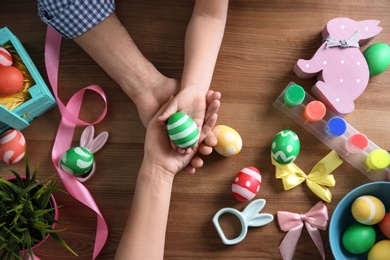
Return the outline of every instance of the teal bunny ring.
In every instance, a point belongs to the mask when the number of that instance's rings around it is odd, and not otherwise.
[[[259,227],[267,224],[273,221],[274,218],[273,215],[266,213],[258,213],[262,210],[266,203],[265,199],[259,199],[252,202],[241,212],[233,208],[224,208],[220,210],[214,215],[213,220],[214,225],[223,243],[227,245],[231,245],[236,244],[242,241],[245,237],[247,233],[249,227]],[[234,215],[240,220],[242,230],[238,237],[232,239],[228,239],[224,233],[219,223],[219,219],[221,215],[226,214],[224,213],[229,213]]]
[[[221,238],[223,243],[227,245],[231,245],[236,244],[242,241],[245,237],[247,233],[247,228],[248,224],[246,220],[241,214],[239,211],[232,208],[223,208],[217,212],[213,219],[213,222],[216,228],[218,233]],[[219,217],[226,213],[230,213],[236,216],[240,221],[242,229],[241,232],[238,237],[237,237],[233,239],[228,239],[224,233],[219,223]]]

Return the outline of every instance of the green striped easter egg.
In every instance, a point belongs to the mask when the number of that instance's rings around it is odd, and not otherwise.
[[[168,126],[167,124],[168,133],[170,138],[173,142],[175,144],[179,147],[184,149],[193,147],[198,141],[199,137],[199,131],[197,126],[193,119],[187,115],[181,112],[177,112],[171,116],[168,120]]]
[[[93,166],[94,161],[94,157],[91,151],[83,147],[73,147],[69,149],[62,155],[62,156],[60,160],[60,168],[66,172],[73,175],[78,176],[80,176],[90,171]]]

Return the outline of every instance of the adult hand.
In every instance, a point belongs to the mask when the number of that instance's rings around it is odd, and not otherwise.
[[[169,101],[167,106],[162,114],[158,119],[159,121],[164,122],[169,119],[171,115],[179,111],[185,113],[193,119],[197,125],[201,134],[198,144],[203,142],[205,135],[201,133],[204,133],[203,127],[206,125],[205,122],[211,115],[217,113],[220,105],[219,101],[221,97],[221,93],[208,90],[206,96],[202,92],[195,88],[185,88],[179,92],[176,96]],[[190,149],[177,149],[181,153],[190,153]],[[218,100],[218,104],[214,102]],[[213,106],[209,105],[213,104]]]
[[[214,126],[218,117],[216,113],[220,106],[219,98],[215,97],[220,97],[220,93],[211,91],[210,92],[205,99],[205,107],[207,103],[207,113],[205,110],[202,118],[206,118],[204,125],[203,125],[198,144],[193,149],[189,149],[186,153],[180,153],[172,148],[167,132],[165,121],[158,120],[172,101],[174,97],[169,100],[168,103],[161,107],[161,108],[150,122],[147,128],[145,143],[145,151],[144,160],[149,163],[152,163],[161,167],[163,171],[173,176],[181,170],[183,169],[190,173],[194,173],[197,169],[203,165],[203,161],[197,153],[199,151],[202,155],[207,155],[212,152],[212,148],[216,143],[216,139],[211,130]]]

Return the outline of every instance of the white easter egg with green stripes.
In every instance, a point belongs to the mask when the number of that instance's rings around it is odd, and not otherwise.
[[[177,112],[168,119],[168,123],[167,127],[169,136],[172,141],[176,145],[181,148],[190,148],[194,146],[198,142],[199,136],[199,131],[197,126],[195,122],[192,118],[185,114],[181,112]]]
[[[92,167],[94,162],[94,157],[91,151],[83,147],[73,147],[69,149],[62,155],[62,156],[60,160],[60,168],[66,172],[73,175],[78,176],[82,175],[86,173],[91,170]]]

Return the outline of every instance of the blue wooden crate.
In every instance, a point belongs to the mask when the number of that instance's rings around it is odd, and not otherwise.
[[[31,59],[19,40],[7,27],[5,27],[0,30],[0,46],[8,45],[12,45],[22,60],[28,71],[34,80],[35,84],[28,89],[31,98],[12,110],[9,110],[0,104],[0,135],[9,129],[14,129],[21,130],[29,126],[31,121],[55,106],[56,102],[52,94],[45,83]]]

